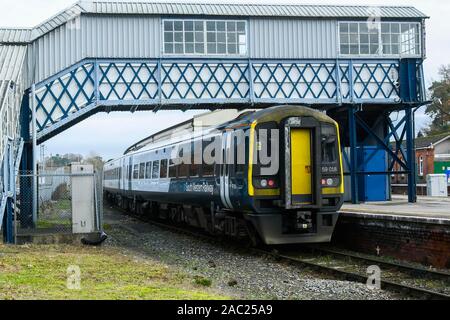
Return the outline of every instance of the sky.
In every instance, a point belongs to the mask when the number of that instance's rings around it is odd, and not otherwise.
[[[106,159],[114,158],[123,153],[126,148],[145,137],[165,128],[186,120],[201,112],[195,111],[184,112],[178,111],[166,111],[155,114],[151,112],[138,112],[133,114],[129,112],[112,113],[108,115],[100,113],[80,123],[45,143],[45,151],[46,155],[53,154],[78,153],[85,155],[94,152]],[[438,73],[439,67],[444,64],[450,64],[450,1],[436,0],[394,0],[387,3],[385,0],[311,0],[307,1],[295,0],[261,0],[257,1],[239,0],[207,0],[193,0],[189,1],[177,0],[177,2],[205,2],[209,3],[218,2],[223,3],[312,4],[367,5],[404,5],[413,6],[432,18],[426,22],[427,58],[425,65],[425,75],[427,86],[439,78]],[[72,5],[76,0],[0,0],[0,27],[32,27],[42,22],[62,10]],[[416,116],[416,126],[418,130],[429,123],[430,119],[423,114],[423,108]]]

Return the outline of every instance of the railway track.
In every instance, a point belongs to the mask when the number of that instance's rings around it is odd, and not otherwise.
[[[376,258],[364,257],[355,253],[346,253],[318,246],[311,247],[298,247],[294,250],[290,249],[284,249],[276,250],[270,247],[258,248],[248,247],[244,249],[251,253],[257,255],[270,257],[278,261],[282,261],[314,270],[340,279],[367,284],[368,276],[366,269],[368,265],[376,265],[380,267],[382,271],[381,282],[381,289],[401,293],[416,298],[436,300],[450,300],[450,274],[448,273],[417,267],[410,266],[394,262],[387,262]],[[147,219],[131,214],[120,208],[116,208],[122,212],[149,224],[174,232],[196,237],[209,242],[224,245],[218,238],[187,228],[171,225],[165,223]],[[413,285],[418,280],[413,277],[420,277],[419,280],[426,279],[433,281],[429,287],[421,285]],[[434,287],[436,281],[442,282],[439,288],[447,288],[447,290],[436,290]],[[236,248],[238,244],[234,242]]]
[[[338,253],[322,250],[327,255],[316,256],[295,252],[269,252],[266,250],[255,249],[261,254],[271,254],[274,258],[300,265],[347,280],[366,284],[369,276],[366,272],[368,266],[377,265],[381,270],[381,277],[380,281],[381,289],[403,293],[416,298],[423,298],[437,300],[450,300],[450,296],[448,292],[450,289],[450,278],[449,274],[443,272],[431,271],[421,268],[416,268],[396,263],[392,263],[381,261],[377,259],[366,258],[351,254]],[[423,282],[432,282],[431,286],[424,286]],[[440,285],[436,286],[436,282],[440,282]],[[319,250],[315,249],[316,255]],[[355,264],[356,259],[359,263]],[[335,258],[339,255],[339,259]]]

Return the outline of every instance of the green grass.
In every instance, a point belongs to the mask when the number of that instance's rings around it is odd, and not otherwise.
[[[71,201],[66,199],[61,199],[55,202],[49,202],[43,203],[40,207],[38,219],[37,224],[37,228],[42,229],[70,229],[72,226],[72,220],[70,216],[71,209]]]
[[[56,228],[70,229],[72,225],[72,221],[70,220],[64,220],[60,219],[52,220],[46,220],[42,219],[37,222],[37,228],[40,229],[58,229]]]
[[[212,281],[210,279],[199,276],[195,276],[197,277],[194,277],[194,283],[197,285],[206,287],[210,287],[212,285]]]
[[[226,297],[217,294],[203,284],[194,285],[195,280],[184,274],[177,272],[162,264],[151,260],[130,256],[111,248],[96,248],[76,246],[55,245],[47,246],[22,246],[16,247],[0,245],[0,299],[7,300],[35,299],[40,300],[64,300],[68,299],[95,300],[137,300],[141,299],[150,300],[173,300],[186,299],[190,300],[213,299],[226,299]],[[81,273],[81,290],[68,290],[67,285],[67,268],[73,265],[79,266]]]

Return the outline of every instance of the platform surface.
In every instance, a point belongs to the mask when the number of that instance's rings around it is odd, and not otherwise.
[[[418,202],[414,204],[409,204],[406,196],[393,195],[393,201],[387,202],[374,202],[355,205],[346,203],[340,211],[344,214],[355,214],[392,217],[401,218],[409,218],[412,220],[427,220],[431,222],[439,221],[446,224],[450,224],[450,198],[442,198],[418,197]]]

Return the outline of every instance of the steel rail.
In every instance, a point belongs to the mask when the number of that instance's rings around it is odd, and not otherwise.
[[[424,267],[416,266],[409,265],[404,263],[386,261],[379,258],[368,256],[363,255],[355,252],[347,252],[336,250],[329,248],[325,248],[321,246],[308,246],[307,248],[313,251],[317,251],[326,254],[330,254],[341,257],[373,263],[378,265],[387,267],[400,269],[412,273],[418,273],[423,274],[427,276],[441,279],[447,277],[450,281],[450,272],[441,271],[441,270],[428,269]]]
[[[286,254],[279,253],[271,249],[263,248],[246,247],[246,248],[238,247],[241,249],[245,249],[249,252],[256,255],[269,256],[279,261],[281,260],[313,269],[318,272],[332,275],[338,278],[366,284],[369,277],[358,273],[342,270],[336,267],[332,267],[302,259]],[[450,295],[430,290],[381,279],[381,289],[410,295],[414,297],[425,298],[432,300],[450,300]],[[212,236],[185,228],[164,223],[149,219],[142,219],[141,216],[132,214],[124,209],[114,206],[118,210],[139,220],[148,223],[157,227],[178,233],[200,238],[209,242],[222,245],[225,243],[220,242],[217,237]],[[233,245],[230,241],[227,245]]]
[[[285,254],[273,253],[265,250],[253,249],[251,250],[257,250],[262,254],[267,254],[273,256],[274,258],[283,260],[308,267],[318,271],[330,274],[344,279],[361,283],[367,283],[368,277],[359,273],[348,271],[338,269],[340,268],[327,266],[322,264],[313,262],[293,256]],[[408,294],[413,296],[435,300],[450,300],[450,295],[426,289],[381,279],[380,281],[381,285],[381,289],[386,290]]]

